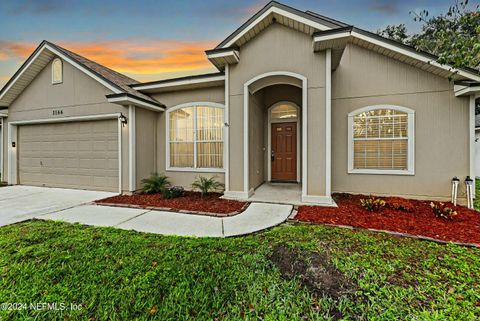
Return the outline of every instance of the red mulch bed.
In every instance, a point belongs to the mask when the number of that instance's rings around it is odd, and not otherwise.
[[[480,212],[461,206],[453,207],[452,203],[446,203],[449,207],[454,208],[459,214],[450,220],[436,217],[430,206],[430,201],[411,200],[397,197],[384,197],[386,204],[385,208],[378,212],[371,212],[364,209],[360,204],[360,199],[369,197],[364,195],[334,194],[334,198],[339,208],[310,206],[301,206],[295,219],[308,222],[325,224],[344,225],[355,227],[384,230],[428,237],[444,241],[480,244]]]
[[[181,197],[170,199],[163,199],[161,194],[148,194],[120,195],[96,201],[98,203],[110,203],[117,204],[136,205],[144,207],[155,207],[170,208],[173,210],[182,210],[196,212],[206,212],[214,214],[229,214],[242,211],[246,203],[232,200],[221,199],[222,194],[216,193],[210,193],[202,198],[200,193],[187,191],[183,197]]]

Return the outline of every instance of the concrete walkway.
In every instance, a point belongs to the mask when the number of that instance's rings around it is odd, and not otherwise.
[[[52,213],[60,211],[91,202],[95,200],[116,195],[115,193],[91,191],[56,188],[37,187],[16,185],[16,186],[0,187],[0,227],[6,225],[30,219],[40,215]]]
[[[51,214],[37,216],[38,219],[57,220],[95,226],[107,226],[130,230],[168,235],[208,237],[225,237],[243,235],[263,230],[280,224],[286,221],[294,208],[290,205],[286,205],[262,203],[253,203],[243,212],[235,216],[223,218],[171,212],[91,205],[86,205],[64,210]]]

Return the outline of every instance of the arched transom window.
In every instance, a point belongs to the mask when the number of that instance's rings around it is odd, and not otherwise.
[[[222,105],[210,103],[194,103],[175,107],[167,112],[167,145],[167,168],[172,170],[177,169],[223,169],[223,135],[224,109]]]
[[[349,173],[355,173],[388,174],[413,174],[414,138],[414,112],[407,108],[401,107],[384,105],[386,106],[373,106],[360,109],[349,114]]]
[[[57,58],[55,58],[52,63],[52,84],[56,84],[64,82],[63,81],[63,67],[61,59]]]
[[[298,114],[297,108],[293,105],[289,103],[280,103],[272,108],[271,111],[271,119],[274,120],[284,120],[295,119],[298,117],[297,112]]]

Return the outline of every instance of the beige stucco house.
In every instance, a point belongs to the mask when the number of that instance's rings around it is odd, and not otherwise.
[[[303,12],[276,2],[271,2],[215,48],[206,51],[207,57],[217,69],[217,73],[142,83],[138,82],[47,41],[41,44],[0,92],[1,143],[0,166],[2,176],[8,183],[125,192],[140,190],[142,179],[155,172],[165,172],[174,184],[188,187],[197,175],[216,176],[225,184],[225,197],[247,199],[255,195],[257,188],[268,182],[298,183],[301,202],[331,205],[333,192],[370,193],[432,199],[449,198],[451,177],[475,176],[474,103],[480,92],[480,76],[475,70],[456,70],[436,62],[435,57],[388,39],[309,11]]]

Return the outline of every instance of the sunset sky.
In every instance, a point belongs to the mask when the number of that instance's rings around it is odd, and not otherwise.
[[[187,0],[159,1],[148,0],[142,1],[105,0],[87,1],[45,0],[41,1],[21,0],[1,0],[0,5],[0,88],[8,80],[43,39],[51,41],[140,81],[146,81],[216,71],[205,57],[204,50],[211,49],[268,2],[251,0],[247,1],[216,0],[200,1]],[[453,0],[392,0],[388,1],[374,0],[362,0],[358,1],[346,0],[288,0],[280,2],[302,10],[310,10],[371,31],[375,31],[389,24],[406,23],[410,31],[416,31],[420,27],[413,21],[409,11],[427,9],[433,14],[446,11]]]

